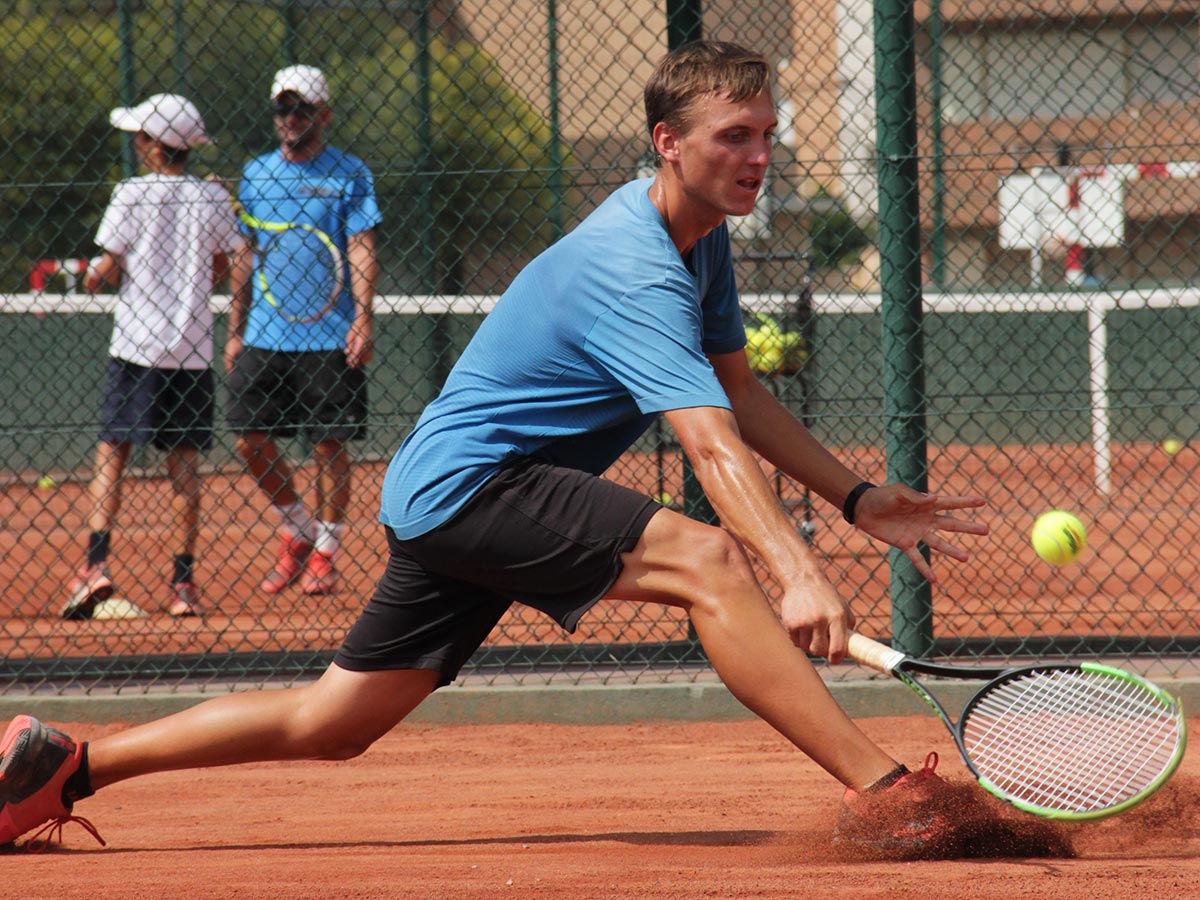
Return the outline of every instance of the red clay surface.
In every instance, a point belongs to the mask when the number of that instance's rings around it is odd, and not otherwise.
[[[639,897],[848,897],[1071,898],[1188,897],[1200,892],[1200,764],[1193,753],[1165,789],[1137,809],[1100,822],[1055,827],[1074,849],[1074,858],[999,855],[989,859],[867,863],[832,858],[828,842],[841,791],[835,783],[757,719],[719,724],[402,726],[350,763],[287,763],[168,773],[114,785],[76,807],[96,824],[110,845],[100,849],[80,828],[69,826],[64,844],[42,855],[0,856],[0,884],[5,897],[365,897]],[[866,732],[912,766],[932,749],[942,754],[941,773],[958,783],[967,779],[943,727],[930,718],[863,719]],[[77,737],[96,737],[105,727],[67,726]]]
[[[934,636],[970,638],[1039,634],[1158,636],[1194,634],[1200,626],[1200,564],[1194,550],[1200,535],[1200,520],[1192,512],[1200,501],[1197,448],[1190,444],[1174,456],[1149,443],[1112,447],[1112,493],[1103,496],[1094,489],[1090,447],[1079,445],[931,448],[929,481],[932,491],[984,495],[990,507],[972,515],[992,528],[988,538],[964,537],[958,542],[974,555],[966,565],[934,557],[940,583],[934,590]],[[273,560],[275,540],[263,503],[247,477],[217,473],[207,477],[199,574],[210,613],[204,620],[174,621],[162,613],[171,551],[163,535],[169,519],[170,491],[162,479],[131,480],[114,540],[113,571],[120,593],[153,613],[147,619],[64,623],[57,618],[67,581],[80,561],[86,514],[85,484],[67,481],[46,492],[29,480],[0,489],[0,515],[6,547],[0,561],[0,651],[11,659],[64,654],[179,653],[335,649],[383,570],[385,549],[376,516],[383,463],[359,465],[341,567],[346,584],[336,597],[313,600],[293,590],[271,597],[256,589]],[[843,523],[837,510],[818,498],[816,544],[829,578],[852,603],[864,634],[891,634],[886,550]],[[489,640],[495,644],[678,640],[688,636],[683,615],[657,607],[613,602],[596,608],[572,637],[529,610],[516,605]],[[1055,569],[1036,558],[1027,537],[1036,515],[1056,506],[1076,511],[1089,531],[1089,546],[1078,563]],[[663,490],[677,500],[683,495],[679,454],[667,452],[660,468],[655,455],[627,454],[608,476],[654,494]],[[869,479],[887,480],[883,454],[865,448],[846,448],[840,456]],[[779,491],[799,511],[798,489],[784,480]],[[299,483],[304,487],[312,473],[302,468]]]

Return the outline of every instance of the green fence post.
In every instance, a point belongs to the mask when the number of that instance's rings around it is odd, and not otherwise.
[[[874,18],[876,65],[877,125],[877,162],[879,177],[879,243],[881,262],[883,379],[888,480],[902,482],[923,491],[927,488],[926,434],[922,326],[920,234],[916,124],[914,17],[912,0],[876,0]],[[914,655],[926,655],[932,648],[931,587],[904,554],[894,549],[889,554],[891,569],[892,636],[897,648]]]
[[[942,103],[943,91],[941,5],[940,0],[931,0],[927,29],[930,44],[929,51],[932,157],[931,161],[932,179],[931,280],[939,290],[944,289],[946,256],[945,245],[945,216],[944,149]]]
[[[560,143],[561,139],[559,85],[558,30],[557,0],[548,0],[548,61],[550,120],[550,146],[552,207],[551,211],[552,241],[557,241],[564,233],[564,206],[563,165]]]
[[[120,50],[119,70],[120,74],[120,98],[122,106],[129,107],[135,104],[136,88],[134,81],[134,65],[132,0],[119,0],[117,9]],[[133,134],[121,131],[123,176],[129,178],[137,174],[137,162],[133,145]]]

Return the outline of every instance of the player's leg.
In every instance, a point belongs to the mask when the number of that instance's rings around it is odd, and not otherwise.
[[[154,387],[151,377],[153,370],[116,359],[109,359],[107,367],[102,401],[100,433],[95,455],[93,473],[88,489],[89,505],[85,561],[68,585],[66,602],[60,615],[66,619],[89,619],[95,606],[113,594],[114,586],[107,566],[112,532],[122,501],[123,475],[133,444],[146,442],[152,436],[154,417]]]
[[[804,653],[792,644],[759,585],[742,549],[726,532],[664,509],[651,518],[633,551],[624,557],[624,568],[607,596],[627,600],[664,603],[686,609],[712,666],[735,696],[845,785],[861,790],[897,768],[898,763],[869,739],[840,708]]]
[[[171,547],[174,553],[170,582],[172,598],[167,611],[174,616],[201,615],[200,591],[195,574],[196,557],[200,522],[203,481],[199,471],[200,452],[211,446],[213,437],[215,381],[210,369],[187,370],[179,369],[163,371],[164,382],[159,405],[162,419],[155,445],[167,451],[166,466],[172,490],[173,529]]]
[[[312,595],[332,594],[337,591],[339,578],[335,560],[343,537],[347,510],[351,499],[352,463],[348,447],[341,440],[323,440],[314,445],[313,455],[316,472],[316,513],[314,550],[307,560],[301,586],[304,593]]]
[[[0,847],[50,823],[51,828],[70,820],[79,821],[99,839],[94,825],[73,815],[75,803],[102,788],[139,775],[184,768],[209,767],[259,761],[306,759],[339,760],[355,757],[393,727],[433,690],[440,676],[433,670],[350,672],[334,664],[315,684],[275,691],[243,692],[216,698],[176,714],[84,744],[28,715],[18,715],[0,738]]]
[[[133,446],[128,442],[100,441],[97,446],[94,461],[93,475],[88,487],[89,505],[88,527],[92,533],[110,534],[122,504],[123,474]]]
[[[346,760],[363,753],[375,740],[388,732],[434,690],[440,674],[433,670],[349,671],[334,664],[313,684],[289,689],[241,692],[219,697],[170,716],[95,740],[89,746],[89,776],[94,790],[125,779],[154,772],[272,760]]]
[[[257,485],[272,505],[281,524],[281,539],[275,566],[260,585],[268,593],[278,592],[298,579],[312,547],[313,536],[311,519],[294,487],[292,469],[282,455],[274,439],[274,434],[295,431],[287,423],[296,413],[297,398],[289,386],[294,354],[284,354],[248,347],[238,354],[229,373],[229,425],[237,435],[237,450]]]
[[[167,611],[174,616],[200,615],[200,593],[195,574],[196,554],[200,524],[203,481],[199,471],[199,450],[193,447],[180,447],[169,452],[166,458],[167,471],[172,490],[173,526],[172,530],[173,568],[170,583],[173,597]]]
[[[337,554],[343,535],[352,489],[352,461],[347,442],[365,438],[368,406],[365,373],[361,368],[350,368],[343,350],[304,354],[302,369],[305,377],[296,385],[308,424],[308,436],[314,447],[313,454],[316,467],[315,549],[307,561],[301,587],[306,594],[333,594],[338,588]]]
[[[0,845],[50,821],[61,821],[71,816],[74,802],[118,781],[158,771],[285,759],[343,760],[358,755],[399,722],[437,687],[451,682],[509,606],[508,602],[484,589],[430,573],[388,533],[390,553],[385,573],[334,661],[316,683],[285,690],[237,693],[214,699],[163,719],[98,739],[85,746],[25,715],[14,718],[0,743]]]

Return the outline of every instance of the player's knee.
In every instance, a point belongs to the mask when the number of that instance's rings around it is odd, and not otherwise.
[[[345,730],[334,727],[316,729],[306,729],[302,738],[306,751],[303,755],[308,758],[326,761],[343,761],[352,759],[361,755],[375,742],[377,735]]]
[[[710,527],[689,539],[689,552],[693,583],[697,586],[694,602],[699,603],[724,601],[754,587],[757,583],[751,566],[741,545],[727,532],[720,528]]]

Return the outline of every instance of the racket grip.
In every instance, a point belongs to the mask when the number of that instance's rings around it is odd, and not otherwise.
[[[849,636],[847,653],[849,657],[857,662],[884,673],[891,674],[894,668],[905,658],[905,654],[855,632]]]

